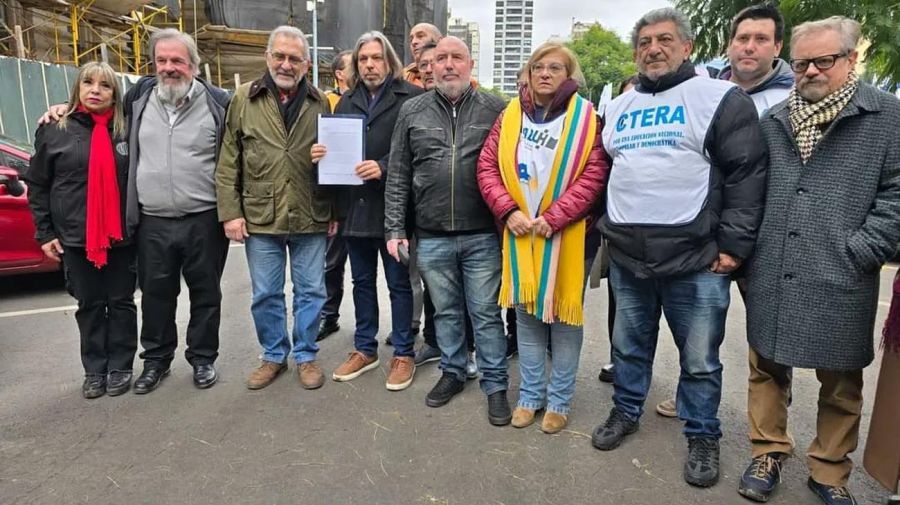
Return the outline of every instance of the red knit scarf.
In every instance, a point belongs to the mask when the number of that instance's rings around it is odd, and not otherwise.
[[[898,272],[893,283],[893,296],[883,333],[883,345],[886,351],[890,351],[900,353],[900,272]]]
[[[113,117],[113,109],[100,114],[89,113],[85,108],[79,106],[78,111],[90,114],[94,122],[91,138],[88,166],[86,237],[86,257],[99,269],[107,264],[107,251],[111,246],[112,241],[122,240],[122,229],[119,191],[117,178],[115,157],[112,143],[108,129],[108,123]]]

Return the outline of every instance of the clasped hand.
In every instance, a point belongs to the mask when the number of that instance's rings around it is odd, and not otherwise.
[[[532,219],[528,218],[522,211],[516,210],[507,218],[506,225],[515,236],[521,236],[532,232],[536,235],[542,236],[549,239],[553,234],[553,229],[542,216]]]

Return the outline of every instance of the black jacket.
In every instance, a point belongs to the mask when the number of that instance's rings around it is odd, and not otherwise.
[[[380,179],[365,181],[362,185],[342,187],[338,192],[338,213],[342,221],[341,229],[344,236],[379,238],[384,238],[385,193],[385,179],[388,174],[392,132],[402,105],[409,99],[423,93],[422,89],[403,80],[397,79],[388,82],[372,112],[368,113],[367,89],[361,81],[353,90],[343,94],[334,111],[335,114],[350,114],[366,116],[365,124],[365,159],[377,161],[383,174]]]
[[[88,113],[75,112],[70,115],[65,130],[59,128],[56,123],[44,125],[37,130],[35,138],[35,150],[24,178],[29,184],[29,205],[32,211],[36,228],[36,240],[42,244],[58,239],[66,247],[84,247],[87,206],[88,163],[94,122]],[[125,137],[113,137],[111,122],[109,128],[115,157],[120,198],[120,208],[123,226],[126,207],[126,187],[128,176],[128,146]]]
[[[598,226],[609,241],[611,258],[641,278],[652,278],[690,273],[708,269],[721,251],[743,260],[752,254],[764,208],[767,161],[767,149],[762,137],[757,111],[751,98],[736,86],[722,100],[707,133],[704,148],[711,162],[710,179],[707,200],[694,221],[681,226],[617,225],[610,222],[608,214],[603,216]],[[675,87],[696,76],[692,63],[686,61],[677,71],[654,82],[641,75],[635,90],[639,93],[656,93]],[[611,159],[611,172],[616,173],[615,161]]]
[[[387,203],[385,211],[385,235],[387,239],[406,238],[410,221],[414,219],[416,231],[420,236],[454,234],[495,230],[494,217],[482,197],[476,178],[476,167],[481,148],[495,121],[506,106],[500,98],[470,88],[454,105],[439,91],[430,91],[406,103],[401,110],[392,139],[390,166],[385,194]],[[406,211],[410,202],[415,209],[412,215]]]

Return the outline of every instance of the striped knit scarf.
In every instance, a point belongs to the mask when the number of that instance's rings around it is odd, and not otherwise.
[[[557,321],[572,325],[583,325],[583,301],[585,222],[583,218],[547,239],[530,233],[516,238],[508,228],[503,231],[503,267],[499,304],[505,308],[523,304],[528,313],[548,324]],[[588,100],[574,94],[569,102],[559,145],[556,150],[548,187],[540,203],[539,214],[543,214],[552,203],[559,199],[576,178],[580,176],[588,159],[597,130],[597,122],[592,106]],[[498,150],[499,167],[504,185],[521,210],[528,207],[519,181],[517,153],[522,124],[522,108],[519,99],[514,98],[503,115]]]
[[[824,127],[832,122],[850,101],[858,86],[858,79],[855,72],[851,71],[847,82],[840,88],[816,103],[811,103],[799,95],[795,86],[791,91],[788,99],[789,117],[799,150],[802,162],[806,163],[811,155],[814,148],[822,138]]]

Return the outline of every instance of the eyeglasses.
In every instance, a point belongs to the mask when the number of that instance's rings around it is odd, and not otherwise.
[[[298,66],[306,61],[305,58],[301,58],[294,56],[288,55],[278,52],[269,52],[268,54],[274,59],[276,63],[282,63],[287,60],[292,66]]]
[[[531,72],[534,74],[539,74],[546,70],[552,74],[557,75],[565,71],[567,69],[564,65],[557,63],[552,63],[548,65],[537,63],[531,66]]]
[[[819,70],[827,70],[833,67],[838,59],[849,55],[846,51],[841,53],[826,55],[809,59],[794,59],[790,60],[790,68],[796,73],[803,73],[807,71],[810,64],[814,65]]]

